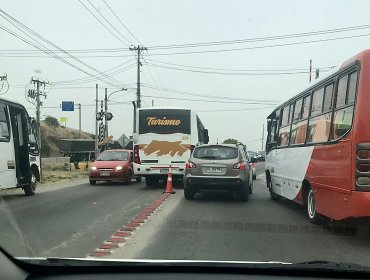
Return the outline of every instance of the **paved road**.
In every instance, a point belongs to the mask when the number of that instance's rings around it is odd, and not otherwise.
[[[304,208],[287,200],[271,201],[266,189],[263,173],[264,167],[261,162],[257,167],[257,179],[254,183],[254,192],[247,203],[237,201],[227,193],[199,194],[193,202],[185,200],[181,189],[177,190],[131,238],[121,247],[112,251],[110,258],[191,259],[206,260],[231,260],[258,261],[275,260],[293,262],[312,260],[327,260],[370,264],[370,240],[366,232],[340,228],[336,224],[326,227],[312,225],[306,220]],[[128,185],[105,185],[89,186],[87,180],[64,187],[55,187],[41,191],[34,197],[25,197],[20,190],[18,194],[0,196],[0,244],[17,256],[33,256],[85,257],[148,204],[160,196],[163,190],[159,188],[145,188],[144,183]]]
[[[144,183],[128,185],[120,184],[113,185],[101,184],[91,187],[86,179],[79,183],[67,186],[51,187],[52,191],[44,190],[40,191],[33,197],[25,197],[21,190],[5,195],[0,193],[0,245],[16,256],[34,256],[85,257],[96,248],[99,244],[132,218],[147,204],[156,198],[162,193],[162,189],[146,188]]]
[[[255,182],[253,195],[247,203],[237,202],[231,195],[223,193],[203,194],[198,195],[194,201],[185,201],[182,190],[170,197],[163,207],[140,229],[134,237],[122,247],[113,252],[113,258],[183,259],[196,260],[210,260],[277,261],[300,262],[312,260],[326,260],[359,263],[370,266],[370,241],[368,237],[357,234],[356,229],[344,229],[337,224],[331,224],[325,227],[312,225],[306,220],[305,211],[302,207],[290,201],[282,199],[276,202],[270,201],[263,175],[263,165],[260,164],[257,171],[259,175]]]

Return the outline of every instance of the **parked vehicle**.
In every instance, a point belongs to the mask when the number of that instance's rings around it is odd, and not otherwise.
[[[95,185],[99,181],[105,181],[112,182],[116,181],[121,182],[125,182],[129,185],[134,178],[139,182],[141,181],[141,177],[134,175],[132,164],[132,151],[128,150],[118,149],[113,150],[107,150],[101,153],[92,166],[89,171],[89,180],[91,185]]]
[[[37,125],[34,119],[30,118],[25,107],[18,103],[1,98],[0,101],[0,189],[13,188],[17,187],[22,188],[27,196],[31,196],[35,194],[36,186],[40,179],[40,155],[36,132]]]
[[[241,146],[229,144],[218,144],[216,145],[200,145],[196,147],[191,155],[189,160],[186,164],[186,168],[184,178],[184,190],[185,198],[189,200],[193,199],[195,194],[198,192],[210,190],[227,190],[232,192],[238,196],[241,201],[248,201],[249,197],[253,190],[253,185],[252,172],[250,169],[248,160]]]

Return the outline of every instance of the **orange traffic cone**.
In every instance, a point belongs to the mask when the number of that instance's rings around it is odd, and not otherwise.
[[[169,193],[173,194],[176,192],[173,190],[172,173],[171,164],[169,167],[168,178],[167,177],[166,191],[165,189],[164,193]]]

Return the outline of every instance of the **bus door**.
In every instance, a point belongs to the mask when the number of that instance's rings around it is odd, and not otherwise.
[[[13,140],[15,155],[15,160],[16,176],[18,180],[18,185],[24,185],[29,183],[31,179],[31,173],[29,159],[28,134],[27,129],[28,119],[26,115],[25,111],[20,108],[13,107],[9,107],[11,123],[12,125]]]
[[[8,109],[6,105],[0,101],[0,188],[8,188],[15,187],[17,184],[15,166],[15,158],[13,144],[13,140],[11,136],[11,129],[10,120],[8,112]]]

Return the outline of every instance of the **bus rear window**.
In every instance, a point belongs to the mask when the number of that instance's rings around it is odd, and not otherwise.
[[[193,156],[194,158],[203,159],[223,160],[230,159],[234,159],[238,157],[239,156],[238,149],[236,148],[224,146],[207,146],[203,147],[199,147],[194,150]]]
[[[143,110],[139,111],[139,134],[151,133],[162,134],[172,134],[177,133],[190,134],[191,131],[190,126],[190,110],[164,109],[150,109],[148,110]]]

